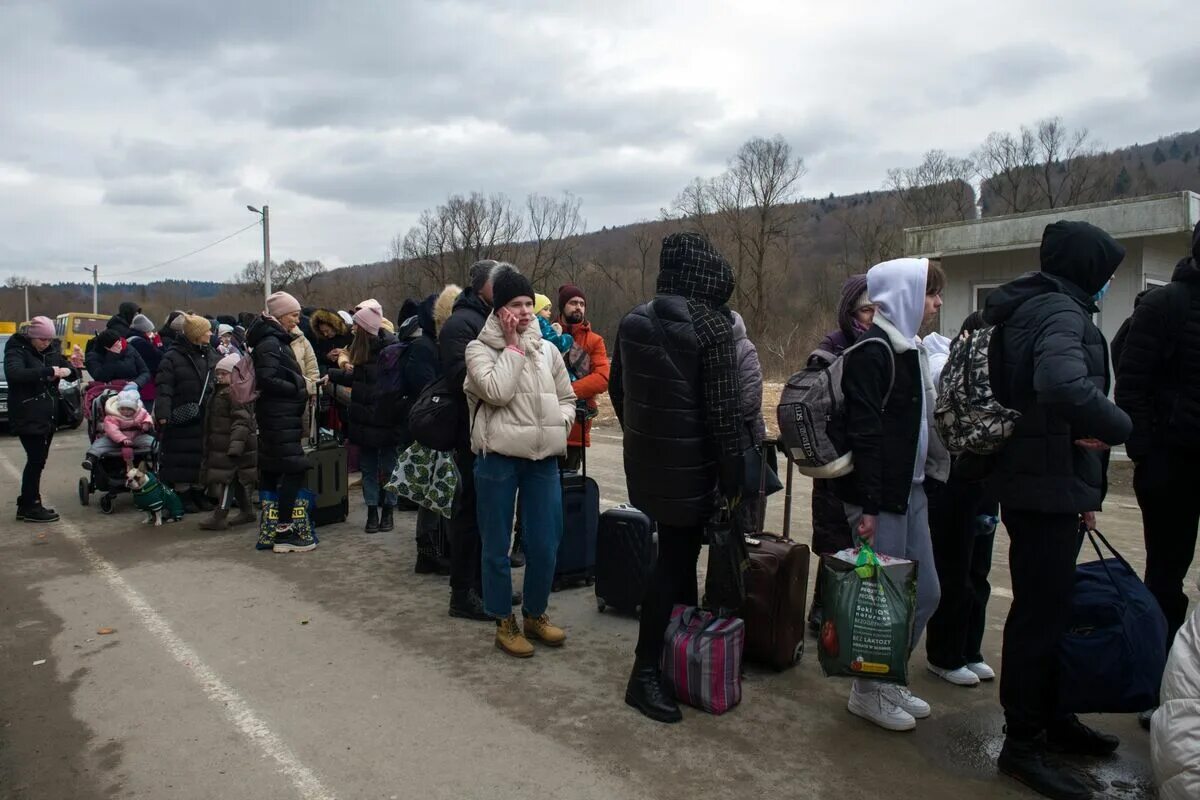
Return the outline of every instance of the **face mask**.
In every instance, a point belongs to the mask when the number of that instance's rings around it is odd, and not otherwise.
[[[1111,278],[1093,297],[1094,301],[1098,303],[1102,300],[1107,293],[1111,286]]]

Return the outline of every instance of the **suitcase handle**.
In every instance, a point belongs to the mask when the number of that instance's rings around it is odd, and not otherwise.
[[[785,503],[783,529],[781,538],[785,541],[792,541],[790,537],[790,531],[793,491],[793,473],[794,463],[787,448],[780,439],[764,439],[761,443],[762,456],[763,460],[760,471],[759,497],[760,501],[759,516],[757,526],[760,532],[765,526],[766,504],[766,494],[765,490],[767,466],[767,457],[769,450],[773,448],[783,455],[787,463],[787,474],[785,484]]]

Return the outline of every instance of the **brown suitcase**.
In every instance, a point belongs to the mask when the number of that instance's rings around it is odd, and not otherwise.
[[[740,614],[745,623],[745,658],[749,661],[767,666],[779,671],[790,668],[800,661],[804,651],[806,624],[806,606],[811,552],[807,545],[794,542],[789,538],[793,481],[793,463],[784,452],[788,462],[785,490],[785,510],[783,535],[757,533],[746,537],[750,562],[746,577],[746,600]],[[762,531],[765,503],[766,452],[779,443],[772,441],[763,441],[764,462],[760,483],[760,506],[757,530]]]

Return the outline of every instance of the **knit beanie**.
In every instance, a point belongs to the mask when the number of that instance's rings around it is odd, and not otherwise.
[[[191,342],[195,344],[202,344],[211,335],[211,325],[207,319],[197,315],[186,314],[181,317],[184,320],[183,327],[184,336]]]
[[[121,337],[114,329],[106,329],[95,336],[96,345],[104,350],[109,350],[118,343]]]
[[[178,333],[183,333],[187,316],[186,312],[180,311],[177,312],[173,311],[168,324],[169,329]]]
[[[136,409],[141,406],[140,393],[136,383],[127,383],[117,395],[116,405],[120,409],[124,409],[129,408]]]
[[[234,330],[233,326],[226,324],[219,324],[218,329],[218,336],[223,336],[227,334],[233,334]]]
[[[373,336],[377,336],[381,327],[383,319],[379,309],[371,306],[360,307],[353,316],[353,322],[361,329]]]
[[[27,336],[32,339],[53,339],[57,336],[53,321],[44,316],[35,316],[30,321],[27,329]]]
[[[537,315],[551,306],[551,299],[545,295],[539,293],[534,296],[534,304],[533,313]]]
[[[516,297],[528,297],[532,301],[536,295],[529,280],[509,264],[498,268],[493,274],[493,309],[501,309]]]
[[[301,306],[298,300],[289,293],[280,291],[274,293],[267,298],[266,305],[266,310],[269,315],[276,319],[288,314],[301,311]]]
[[[155,329],[155,325],[149,318],[142,314],[137,314],[129,325],[132,329],[140,333],[152,333]]]
[[[565,284],[559,288],[558,307],[561,313],[565,308],[567,303],[574,298],[583,298],[586,302],[586,297],[583,291],[578,287],[572,284]]]
[[[852,310],[856,312],[868,306],[872,305],[867,292],[864,290],[856,299],[853,305]]]
[[[241,356],[236,353],[232,353],[221,358],[217,363],[215,367],[216,371],[232,372],[234,367],[240,360]]]
[[[378,312],[380,317],[383,317],[382,305],[375,298],[369,298],[361,302],[355,306],[354,311],[357,312],[363,308],[372,308]]]

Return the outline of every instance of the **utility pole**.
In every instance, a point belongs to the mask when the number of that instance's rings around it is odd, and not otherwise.
[[[247,209],[256,214],[260,215],[262,219],[263,237],[264,302],[272,294],[272,282],[270,252],[269,215],[269,206],[264,205],[261,210],[251,205],[246,205]]]
[[[92,273],[93,279],[93,314],[98,314],[98,265],[94,265],[90,268],[84,268],[85,271]]]
[[[30,316],[29,295],[29,282],[27,281],[24,285],[24,306],[25,314],[23,319],[28,322],[31,318]]]

